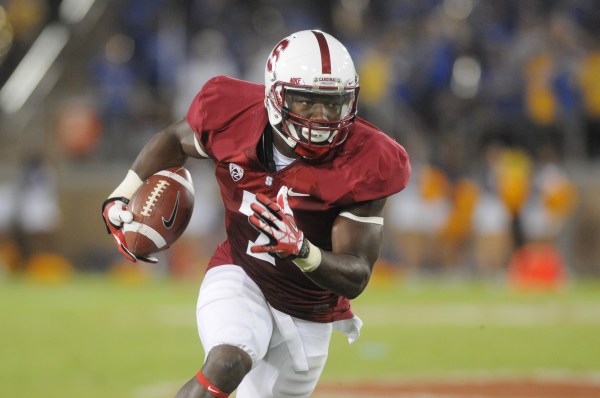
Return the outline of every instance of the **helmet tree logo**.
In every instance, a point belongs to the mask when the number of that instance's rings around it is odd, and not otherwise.
[[[288,39],[284,39],[276,45],[268,59],[266,68],[268,72],[273,72],[274,63],[276,63],[278,59],[281,52],[285,50],[288,46],[290,42]]]

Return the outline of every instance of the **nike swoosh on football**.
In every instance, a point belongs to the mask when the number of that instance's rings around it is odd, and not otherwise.
[[[168,220],[165,220],[164,216],[163,218],[162,216],[162,222],[165,228],[169,229],[173,226],[176,216],[179,204],[180,193],[178,190],[176,200],[171,214]]]
[[[290,188],[288,191],[288,195],[291,196],[303,197],[307,197],[311,195],[309,194],[296,192],[294,191]]]

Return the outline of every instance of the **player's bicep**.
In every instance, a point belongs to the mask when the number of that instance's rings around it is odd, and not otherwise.
[[[180,142],[184,153],[188,156],[194,158],[209,158],[206,152],[197,138],[194,130],[184,118],[175,123],[172,127]]]
[[[352,255],[361,258],[371,266],[373,265],[379,255],[383,236],[383,211],[385,203],[385,199],[378,200],[362,203],[345,209],[337,218],[334,223],[332,233],[332,252]]]

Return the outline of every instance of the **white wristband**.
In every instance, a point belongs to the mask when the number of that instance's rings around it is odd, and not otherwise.
[[[297,258],[292,261],[304,272],[312,272],[320,266],[322,258],[322,254],[320,249],[307,240],[309,247],[309,253],[307,258]]]
[[[118,197],[122,197],[130,199],[133,195],[143,183],[139,176],[133,170],[129,170],[125,178],[121,183],[109,196],[109,198]]]

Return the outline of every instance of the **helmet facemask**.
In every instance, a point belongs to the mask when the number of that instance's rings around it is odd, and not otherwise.
[[[310,86],[294,86],[278,82],[272,86],[267,99],[267,107],[277,114],[278,123],[272,124],[277,133],[281,135],[289,146],[293,148],[295,152],[306,158],[315,158],[323,155],[333,148],[337,147],[343,143],[347,137],[349,128],[354,121],[356,112],[356,99],[358,92],[358,87],[349,87],[342,89],[326,89],[316,90]],[[322,108],[322,111],[317,110],[317,117],[311,117],[313,107]],[[299,112],[308,115],[303,117]]]

